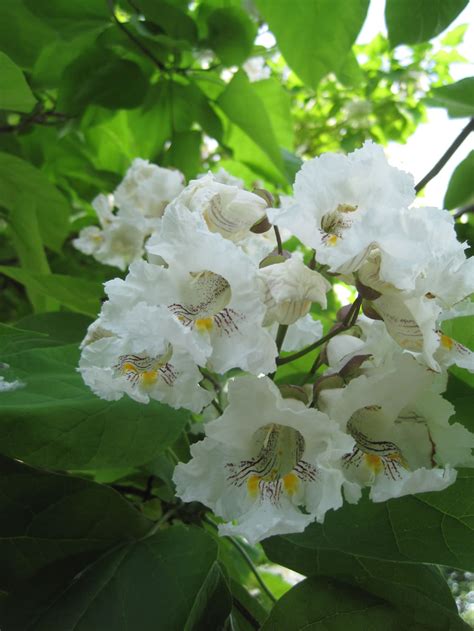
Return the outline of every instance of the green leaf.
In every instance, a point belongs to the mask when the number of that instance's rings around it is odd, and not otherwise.
[[[291,98],[289,92],[286,91],[277,79],[273,77],[252,83],[253,88],[264,105],[271,122],[279,146],[291,151],[294,146],[294,136],[293,123],[291,111]]]
[[[432,97],[425,99],[430,106],[446,108],[450,117],[454,118],[461,117],[470,117],[474,116],[474,77],[470,77],[461,80],[455,83],[432,89]]]
[[[343,65],[365,20],[369,4],[368,0],[307,0],[296,5],[292,0],[257,0],[256,3],[277,40],[278,45],[289,66],[308,86],[315,88],[321,79],[330,72],[337,72]]]
[[[67,312],[55,313],[36,314],[24,317],[15,324],[15,328],[18,328],[24,331],[30,331],[35,332],[49,336],[49,339],[60,344],[80,343],[84,337],[88,326],[92,323],[92,319],[81,314]]]
[[[103,289],[101,283],[82,278],[59,274],[37,274],[20,268],[5,266],[0,266],[0,272],[25,286],[30,292],[51,298],[74,311],[90,316],[95,317],[100,309],[100,301],[103,295]]]
[[[235,125],[228,125],[225,137],[225,145],[231,149],[233,158],[232,162],[235,166],[233,174],[245,180],[249,188],[254,188],[256,178],[264,179],[263,181],[278,187],[281,189],[288,185],[290,178],[285,169],[285,176],[281,171],[261,148],[245,133],[240,128]],[[225,168],[227,161],[222,161],[220,164]]]
[[[263,103],[244,72],[240,70],[234,76],[224,91],[217,100],[218,105],[233,123],[239,127],[247,136],[261,148],[280,172],[284,173],[284,169],[280,151],[270,119]],[[248,116],[250,111],[252,115]]]
[[[96,397],[84,383],[77,370],[79,351],[77,344],[58,346],[54,339],[48,340],[42,334],[22,331],[6,326],[0,332],[0,347],[2,351],[2,361],[9,366],[3,373],[7,382],[18,380],[24,385],[18,389],[2,393],[0,401],[0,453],[37,466],[59,469],[73,469],[82,470],[131,467],[147,463],[175,442],[188,418],[187,412],[173,409],[154,400],[145,406],[125,397],[118,401],[109,402]]]
[[[136,4],[140,7],[147,19],[160,26],[168,36],[176,40],[184,40],[189,42],[194,45],[197,40],[197,29],[196,25],[190,16],[184,11],[170,3],[162,0],[138,0]]]
[[[468,4],[468,0],[386,0],[385,11],[385,19],[392,48],[400,44],[414,44],[427,41],[445,30],[449,25]]]
[[[27,69],[33,66],[42,49],[57,37],[56,33],[27,9],[21,0],[7,0],[2,2],[0,26],[0,49],[5,53],[19,66]]]
[[[60,559],[94,553],[94,556],[120,542],[143,536],[150,529],[151,523],[141,515],[115,491],[102,485],[80,478],[38,470],[0,455],[0,504],[2,517],[0,543],[0,555],[2,559],[0,570],[0,587],[9,589],[19,581],[32,577],[39,569]]]
[[[202,140],[201,133],[197,131],[185,131],[187,132],[175,133],[172,138],[171,145],[164,157],[164,166],[173,166],[177,168],[189,179],[196,176],[199,172],[201,167],[201,160],[200,149]]]
[[[221,628],[230,611],[231,599],[222,571],[217,560],[217,544],[202,529],[173,526],[150,537],[111,551],[93,564],[75,580],[59,587],[48,602],[44,602],[35,610],[25,612],[19,594],[15,606],[6,611],[12,626],[6,626],[6,631],[18,631],[29,628],[39,631],[64,631],[69,628],[78,631],[106,630],[123,631],[134,629],[142,631],[202,631]]]
[[[0,51],[0,109],[27,113],[31,111],[36,101],[30,89],[20,68],[6,55]]]
[[[188,132],[192,129],[193,123],[198,122],[204,131],[210,136],[222,142],[223,129],[221,120],[210,104],[206,96],[196,83],[181,82],[168,80],[162,81],[163,98],[167,100],[169,104],[169,110],[168,114],[173,132]]]
[[[111,16],[106,3],[101,0],[24,0],[25,4],[29,10],[56,31],[60,37],[67,40],[76,35],[81,34],[87,31],[98,33],[109,25],[111,20]]]
[[[247,58],[250,55],[257,32],[256,24],[253,22],[245,11],[239,7],[228,7],[215,9],[207,18],[208,36],[208,41],[209,45],[217,54],[225,66],[241,65]]]
[[[444,333],[469,349],[474,352],[474,315],[447,320],[442,322],[441,328]],[[456,366],[452,366],[449,371],[451,375],[448,381],[448,392],[452,392],[452,387],[456,381],[462,380],[462,387],[466,390],[461,393],[463,397],[469,396],[474,397],[474,374],[466,369],[460,368]],[[469,427],[474,432],[474,428],[472,414],[468,414],[461,422]],[[452,401],[455,405],[456,409],[455,416],[459,418],[459,411],[456,402]],[[472,389],[466,388],[466,383],[470,385]],[[451,400],[449,396],[446,397]]]
[[[38,272],[44,274],[50,274],[49,265],[44,250],[39,228],[35,204],[33,199],[20,193],[10,215],[10,227],[12,231],[12,240],[22,267],[27,272]],[[27,287],[27,293],[35,311],[55,310],[57,303],[31,287]]]
[[[449,210],[461,207],[470,203],[474,198],[474,151],[471,151],[468,155],[455,169],[450,179],[443,203],[444,207]]]
[[[68,202],[56,187],[52,185],[45,175],[27,162],[15,156],[0,152],[0,205],[12,211],[20,194],[25,198],[29,198],[36,205],[37,218],[42,240],[47,246],[54,250],[59,250],[68,232],[70,207]]]
[[[307,576],[331,577],[347,584],[364,590],[386,601],[399,609],[401,615],[405,614],[407,618],[406,628],[412,628],[413,622],[430,631],[449,629],[462,631],[467,629],[466,624],[459,618],[455,601],[447,584],[437,567],[406,563],[397,563],[365,558],[333,551],[321,550],[311,550],[293,545],[283,537],[275,537],[263,543],[266,553],[271,560]]]
[[[388,629],[404,629],[403,624],[406,620],[391,606],[382,600],[355,588],[351,588],[334,580],[311,577],[296,585],[277,602],[263,626],[262,631],[317,631],[337,631],[349,628],[353,631],[360,631]]]
[[[470,431],[474,431],[474,419],[472,413],[474,402],[474,375],[464,370],[455,368],[451,368],[448,383],[448,387],[445,394],[445,398],[449,400],[455,407],[455,413],[451,422],[458,422],[467,427]],[[471,336],[473,336],[472,331],[471,327]]]
[[[364,557],[401,562],[422,562],[440,564],[472,571],[474,567],[474,551],[471,545],[474,527],[472,515],[474,492],[474,470],[464,469],[459,472],[456,483],[441,492],[434,492],[394,499],[381,503],[374,503],[364,498],[356,505],[345,504],[341,509],[327,514],[323,525],[313,523],[301,534],[284,536],[287,541],[308,550],[330,550]]]
[[[464,36],[469,25],[467,24],[462,24],[449,31],[441,40],[441,45],[444,46],[452,47],[459,46],[463,42]]]
[[[34,64],[32,71],[32,82],[35,87],[43,87],[57,89],[62,74],[65,68],[69,65],[86,49],[93,47],[97,36],[94,30],[82,31],[77,35],[67,39],[54,39],[42,48]]]
[[[364,73],[360,66],[354,53],[351,51],[346,58],[346,59],[337,72],[337,77],[342,84],[346,86],[356,87],[364,81]]]
[[[259,628],[267,616],[267,612],[255,597],[251,596],[249,592],[238,582],[231,577],[229,583],[232,594],[234,605],[232,612],[232,617],[237,623],[237,628],[240,631],[254,631],[255,627]],[[253,620],[251,625],[249,622],[250,615]]]
[[[85,51],[82,55],[72,62],[63,72],[58,99],[58,109],[68,114],[77,115],[90,104],[97,104],[110,109],[130,109],[140,106],[144,100],[148,87],[148,81],[142,70],[136,63],[119,57],[109,50],[96,47]]]
[[[128,169],[132,161],[138,156],[147,159],[156,160],[166,140],[170,138],[172,133],[172,96],[170,92],[170,80],[161,80],[155,85],[151,86],[143,105],[139,108],[115,112],[97,107],[90,107],[86,112],[82,120],[81,129],[85,136],[86,145],[91,154],[91,159],[96,169],[110,171],[122,174]]]

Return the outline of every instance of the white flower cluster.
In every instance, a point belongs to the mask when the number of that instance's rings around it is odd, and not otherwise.
[[[73,241],[73,245],[84,254],[91,255],[100,262],[124,270],[134,261],[141,258],[144,253],[144,242],[156,228],[156,219],[161,217],[167,204],[179,194],[184,187],[184,178],[180,171],[161,168],[137,157],[133,162],[125,177],[113,194],[99,196],[93,200],[92,205],[97,215],[100,226],[90,226],[81,230],[78,238]],[[118,212],[113,212],[116,207]]]
[[[192,445],[190,462],[177,464],[174,475],[177,493],[184,501],[201,501],[223,520],[220,533],[244,535],[251,543],[276,534],[302,531],[312,520],[322,522],[328,510],[337,510],[346,501],[357,502],[366,486],[375,502],[412,493],[444,489],[456,479],[456,466],[473,465],[474,436],[458,423],[449,423],[455,408],[442,397],[451,363],[474,371],[474,353],[440,332],[444,320],[473,312],[468,297],[474,289],[472,263],[456,239],[451,216],[434,208],[408,208],[415,196],[412,177],[388,165],[382,150],[370,143],[348,156],[328,154],[305,163],[296,178],[293,197],[284,199],[282,209],[270,209],[265,198],[244,190],[242,183],[224,173],[204,175],[186,185],[153,184],[146,173],[167,179],[164,170],[137,160],[114,195],[120,211],[109,220],[122,222],[137,213],[149,222],[145,261],[138,253],[125,279],[106,282],[107,300],[83,342],[80,369],[85,382],[100,397],[114,401],[125,394],[144,404],[151,398],[199,413],[212,403],[216,393],[208,384],[219,383],[226,407],[219,417],[202,425],[206,438]],[[352,311],[322,348],[319,365],[328,365],[304,386],[276,386],[273,379],[280,351],[298,351],[322,338],[322,325],[309,314],[313,302],[325,310],[331,275],[354,285],[360,293]],[[315,254],[309,268],[298,255],[277,250],[268,219],[294,235]],[[360,304],[367,315],[356,318]],[[109,261],[118,254],[109,246]],[[100,212],[107,216],[104,197]],[[104,236],[109,228],[101,218]]]

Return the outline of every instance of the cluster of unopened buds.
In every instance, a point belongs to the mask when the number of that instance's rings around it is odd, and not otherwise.
[[[389,165],[381,148],[369,143],[348,156],[327,154],[306,162],[296,176],[293,197],[282,198],[279,209],[266,191],[246,192],[242,182],[223,172],[204,175],[185,186],[180,173],[136,160],[113,196],[97,198],[95,205],[102,227],[85,228],[75,245],[101,261],[129,269],[127,277],[106,282],[107,300],[83,342],[80,369],[86,384],[100,397],[113,401],[126,395],[146,405],[151,398],[191,412],[204,438],[191,445],[191,460],[177,464],[173,477],[178,497],[185,501],[200,501],[222,519],[220,534],[243,534],[251,543],[272,535],[301,531],[314,520],[322,523],[328,510],[338,510],[345,500],[356,504],[366,486],[374,503],[412,493],[441,490],[456,481],[456,467],[473,465],[474,435],[459,423],[449,421],[455,409],[441,394],[446,388],[449,365],[474,370],[474,354],[442,332],[445,321],[471,314],[474,264],[456,238],[452,217],[443,209],[410,207],[415,197],[413,177]],[[354,304],[342,309],[333,328],[325,335],[317,315],[326,308],[332,278],[357,288]],[[275,385],[284,366],[319,347],[320,352],[307,374],[286,371],[285,384]],[[299,238],[300,245],[292,254],[283,250],[280,236]]]

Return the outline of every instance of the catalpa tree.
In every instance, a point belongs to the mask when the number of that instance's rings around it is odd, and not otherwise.
[[[468,1],[385,0],[386,36],[376,33],[367,44],[357,40],[369,10],[369,0],[3,0],[0,33],[0,266],[2,291],[0,337],[0,625],[3,631],[220,631],[331,629],[466,630],[470,616],[459,593],[468,590],[473,571],[474,431],[472,424],[474,259],[469,256],[473,240],[474,152],[457,165],[438,208],[423,203],[424,191],[474,129],[474,78],[452,81],[452,64],[466,61],[458,51],[467,27],[455,21]],[[433,126],[429,171],[419,182],[385,153],[387,143],[407,143],[431,107],[443,108],[451,118],[466,118],[450,147],[440,146]],[[466,587],[453,586],[452,576],[463,578]]]

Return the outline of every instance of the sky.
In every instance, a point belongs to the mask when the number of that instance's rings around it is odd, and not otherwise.
[[[434,165],[467,123],[468,119],[449,119],[443,108],[428,108],[428,123],[421,124],[405,145],[392,142],[386,150],[391,164],[414,174],[417,183]],[[464,142],[440,173],[426,186],[424,196],[418,198],[417,204],[425,206],[441,206],[453,170],[474,148],[474,133]],[[452,65],[452,76],[456,81],[474,74],[474,3],[470,1],[466,8],[436,40],[442,38],[445,33],[461,24],[469,24],[463,43],[458,50],[470,63]],[[361,44],[369,42],[378,32],[386,35],[384,16],[385,0],[372,0],[366,21],[357,41]]]

